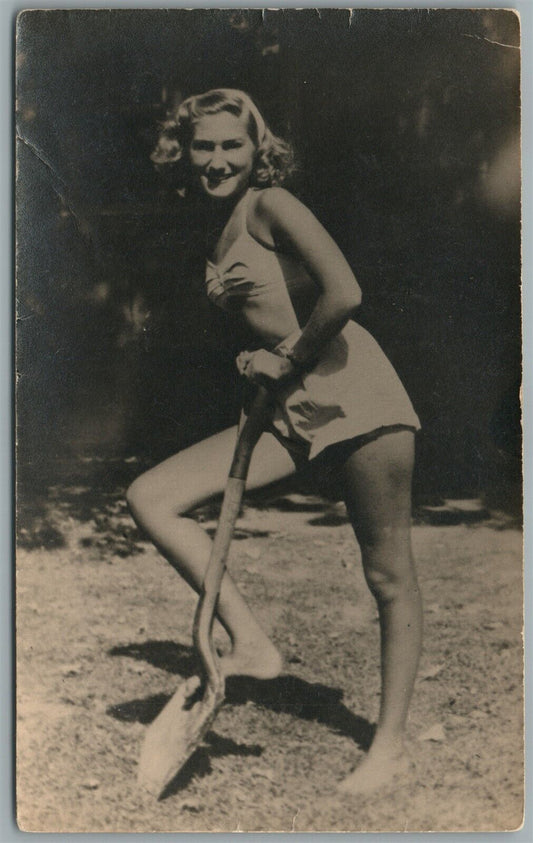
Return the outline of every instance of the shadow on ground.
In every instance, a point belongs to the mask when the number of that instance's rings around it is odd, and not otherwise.
[[[320,683],[312,683],[290,674],[270,680],[260,680],[247,677],[230,677],[226,683],[225,705],[241,706],[251,702],[261,708],[322,724],[337,734],[350,738],[364,751],[368,750],[376,727],[366,719],[352,713],[342,702],[343,693],[341,689],[330,687]],[[115,656],[125,656],[144,661],[185,679],[198,672],[199,663],[191,647],[167,641],[148,641],[141,644],[133,644],[113,648],[109,654]],[[200,747],[196,750],[177,776],[167,788],[162,798],[174,794],[186,786],[193,776],[205,776],[211,771],[210,758],[224,754],[261,755],[263,747],[239,744],[210,732]],[[124,722],[137,722],[147,725],[155,719],[170,698],[169,694],[161,693],[141,699],[136,699],[110,706],[107,710],[108,715]]]
[[[263,747],[257,744],[250,745],[236,742],[211,731],[206,734],[203,740],[203,744],[198,747],[176,775],[169,783],[160,796],[160,801],[175,795],[180,791],[186,789],[193,778],[202,778],[212,773],[211,759],[231,755],[246,757],[260,757],[263,753]]]
[[[259,680],[248,677],[230,677],[226,683],[226,702],[232,705],[242,705],[250,702],[278,713],[285,713],[301,719],[321,723],[338,734],[352,739],[363,750],[369,749],[376,727],[366,719],[354,714],[342,703],[343,691],[320,683],[312,683],[290,674],[270,680]]]
[[[149,663],[153,666],[172,674],[177,674],[186,679],[200,670],[200,662],[194,650],[191,646],[167,640],[150,640],[143,642],[116,646],[107,652],[109,656],[122,656]]]

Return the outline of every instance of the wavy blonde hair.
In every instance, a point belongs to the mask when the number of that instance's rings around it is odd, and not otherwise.
[[[158,166],[179,163],[183,165],[182,177],[183,187],[189,182],[188,151],[194,132],[194,125],[201,117],[226,111],[235,116],[246,120],[248,134],[256,147],[256,154],[251,176],[251,185],[255,187],[280,186],[294,168],[294,156],[291,146],[273,133],[266,124],[259,110],[249,95],[240,90],[223,88],[211,90],[203,94],[189,97],[180,104],[175,115],[161,124],[158,142],[150,158]]]

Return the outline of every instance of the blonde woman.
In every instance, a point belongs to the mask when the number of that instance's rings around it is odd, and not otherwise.
[[[185,187],[204,198],[208,220],[205,292],[212,302],[252,330],[257,342],[237,356],[237,369],[250,383],[267,385],[276,400],[271,429],[262,436],[253,456],[247,484],[253,490],[291,475],[304,463],[310,463],[318,476],[337,478],[361,552],[366,580],[378,606],[381,633],[382,681],[380,713],[374,739],[366,758],[338,787],[353,794],[375,790],[408,768],[403,737],[420,653],[422,625],[420,596],[411,551],[411,488],[415,432],[420,424],[397,374],[374,339],[354,319],[361,300],[360,288],[341,251],[312,213],[281,185],[293,161],[289,146],[273,135],[253,101],[242,90],[218,89],[187,99],[181,104],[173,122],[173,160],[180,162]],[[165,557],[193,588],[199,589],[210,552],[210,539],[199,524],[185,516],[190,510],[223,491],[236,437],[236,427],[223,431],[175,455],[138,478],[127,492],[132,515]],[[223,674],[273,678],[282,671],[282,655],[263,631],[228,573],[224,574],[217,614],[231,641],[231,651],[220,660]]]

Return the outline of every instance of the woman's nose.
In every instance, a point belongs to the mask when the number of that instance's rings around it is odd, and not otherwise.
[[[214,170],[224,170],[226,166],[226,162],[222,150],[214,150],[209,163],[209,169]]]

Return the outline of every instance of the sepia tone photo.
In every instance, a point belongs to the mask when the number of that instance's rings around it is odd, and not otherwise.
[[[16,619],[16,770],[18,827],[33,832],[509,831],[522,825],[524,789],[520,224],[520,21],[511,9],[330,9],[268,10],[27,10],[18,15],[16,48],[17,502]]]

